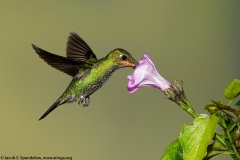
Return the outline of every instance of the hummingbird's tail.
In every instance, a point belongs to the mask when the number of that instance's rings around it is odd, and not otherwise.
[[[64,104],[58,101],[56,101],[45,113],[41,116],[39,120],[42,120],[44,118],[51,112],[60,105],[62,104]]]

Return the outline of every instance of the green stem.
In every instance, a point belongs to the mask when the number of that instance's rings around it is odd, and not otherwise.
[[[225,135],[226,135],[228,140],[229,140],[231,147],[233,150],[237,158],[240,159],[240,157],[239,153],[236,148],[232,139],[232,137],[230,133],[230,129],[231,131],[232,127],[229,128],[226,124],[225,119],[222,117],[220,117],[220,119],[222,123],[222,124],[224,127]],[[225,146],[229,149],[228,145]]]
[[[222,143],[226,148],[227,146],[227,145],[223,139],[217,134],[216,133],[215,137],[218,141]]]
[[[187,109],[193,114],[191,114],[193,117],[194,119],[197,115],[192,106],[190,102],[187,100],[187,103],[186,103],[189,108]]]
[[[230,100],[228,104],[229,107],[233,101],[234,100]]]
[[[224,129],[224,131],[227,127],[223,116],[218,117],[220,118],[220,122],[222,125]]]
[[[230,133],[237,125],[235,122],[229,129]]]
[[[240,157],[239,153],[236,148],[234,144],[233,143],[232,137],[229,130],[230,129],[226,129],[227,138],[229,139],[231,146],[234,151],[234,152],[238,159],[240,159]]]
[[[186,103],[189,109],[190,107],[193,111],[193,108],[190,102],[187,100]]]
[[[197,116],[196,112],[194,111],[189,101],[186,101],[186,103],[182,103],[182,101],[179,105],[179,106],[194,118]]]
[[[188,108],[187,113],[188,113],[194,118],[196,118],[197,114],[195,112],[192,108]]]

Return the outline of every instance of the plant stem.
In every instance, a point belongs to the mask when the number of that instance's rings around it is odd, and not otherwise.
[[[219,117],[222,124],[224,128],[225,134],[226,135],[228,140],[229,140],[231,146],[227,145],[225,146],[229,149],[230,146],[233,150],[237,158],[240,159],[240,157],[239,153],[236,148],[232,139],[231,132],[232,126],[230,127],[227,126],[224,118],[223,117]]]
[[[221,137],[217,134],[216,133],[215,137],[218,141],[222,143],[226,148],[227,146],[227,145]]]
[[[235,122],[229,129],[230,133],[237,125]]]
[[[234,100],[230,100],[228,104],[229,107],[233,101]]]
[[[194,118],[198,115],[196,113],[193,109],[192,106],[189,101],[184,102],[186,103],[180,103],[179,106],[183,109]]]
[[[239,153],[236,148],[234,144],[233,143],[232,137],[228,128],[226,130],[227,138],[229,139],[231,146],[234,151],[234,152],[238,159],[240,159],[240,157]]]

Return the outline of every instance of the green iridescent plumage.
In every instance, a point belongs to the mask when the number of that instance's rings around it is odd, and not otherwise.
[[[71,33],[68,39],[67,48],[67,57],[62,57],[51,53],[32,45],[37,54],[46,62],[53,67],[73,77],[71,82],[65,91],[53,105],[43,114],[39,120],[43,119],[45,117],[52,111],[57,107],[65,103],[70,103],[76,101],[84,106],[88,106],[90,102],[90,95],[100,88],[106,82],[113,72],[120,68],[127,67],[133,67],[133,68],[137,65],[137,61],[132,57],[130,53],[123,49],[117,48],[112,51],[105,57],[98,60],[96,56],[86,42],[75,33]]]

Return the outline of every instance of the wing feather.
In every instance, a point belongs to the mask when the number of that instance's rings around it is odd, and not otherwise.
[[[32,45],[33,48],[39,56],[41,58],[48,64],[52,66],[52,67],[65,73],[69,75],[74,77],[75,76],[79,73],[79,68],[89,68],[90,66],[90,65],[86,63],[81,61],[77,61],[73,59],[71,59],[57,55],[54,54],[46,51],[38,47],[33,44]]]
[[[66,52],[67,50],[67,54],[66,54],[69,59],[71,59],[79,61],[84,61],[90,63],[96,62],[97,58],[96,56],[86,42],[79,36],[76,33],[72,32],[71,32],[68,38],[67,47]]]

